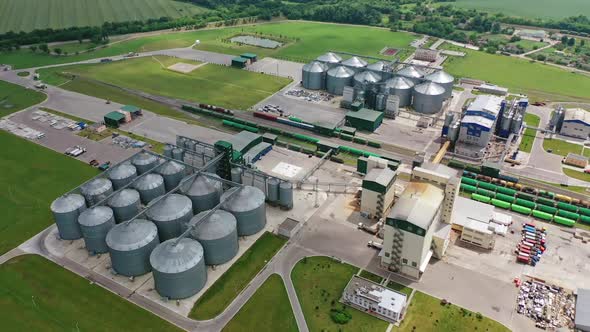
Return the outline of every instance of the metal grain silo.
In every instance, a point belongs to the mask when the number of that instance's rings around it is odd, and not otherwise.
[[[185,144],[185,148],[190,151],[195,151],[196,149],[196,142],[192,140],[188,140]]]
[[[380,93],[376,95],[376,97],[375,110],[380,111],[384,111],[386,107],[387,97],[387,95]]]
[[[293,187],[292,183],[286,181],[280,183],[279,190],[280,206],[287,209],[291,209],[293,206]]]
[[[461,124],[460,120],[457,121],[449,126],[448,137],[448,139],[452,141],[452,142],[456,142],[458,138],[460,132]]]
[[[325,89],[326,75],[328,69],[328,65],[317,61],[314,61],[310,63],[303,66],[302,73],[302,84],[304,88],[314,90],[321,90]]]
[[[422,82],[424,76],[424,72],[421,70],[413,66],[406,66],[400,70],[395,74],[398,76],[402,76],[411,80],[414,84],[418,84]]]
[[[182,162],[184,154],[184,150],[180,148],[174,148],[172,151],[172,158],[177,160]],[[186,146],[186,143],[185,144]]]
[[[181,191],[184,194],[189,197],[192,202],[193,208],[193,212],[196,214],[205,210],[211,209],[219,204],[221,193],[222,195],[222,183],[204,175],[199,175],[191,182],[187,182],[182,186]],[[208,174],[214,178],[220,178],[215,174]]]
[[[331,52],[329,52],[315,58],[318,61],[326,64],[331,68],[337,66],[342,60],[342,58],[338,55]]]
[[[186,174],[186,170],[185,166],[181,164],[174,161],[167,161],[159,167],[156,172],[163,176],[165,188],[167,192],[171,190],[177,186]]]
[[[231,169],[231,181],[237,183],[241,183],[242,182],[241,177],[242,172],[240,168],[236,167],[235,167]]]
[[[185,142],[186,144],[187,139],[183,137],[179,137],[177,136],[176,140],[176,144],[178,147],[183,148],[185,147]]]
[[[108,172],[108,177],[111,181],[115,191],[121,188],[130,183],[133,179],[137,177],[137,171],[136,167],[128,163],[124,163],[115,167]]]
[[[217,210],[211,215],[197,226],[191,230],[190,234],[192,238],[198,241],[202,244],[205,252],[205,263],[208,265],[219,265],[227,262],[233,258],[238,252],[238,243],[237,220],[231,213],[221,210]],[[203,211],[191,219],[191,224],[197,221],[209,211]]]
[[[385,92],[390,95],[394,95],[399,97],[399,107],[406,107],[411,104],[412,96],[412,91],[414,87],[413,81],[405,77],[401,76],[396,76],[386,81],[385,88]]]
[[[136,219],[132,222],[115,225],[108,233],[106,239],[106,243],[109,249],[112,269],[117,273],[129,277],[143,275],[151,270],[150,259],[150,255],[152,251],[159,243],[158,231],[156,225],[150,221],[142,219]]]
[[[151,173],[143,176],[139,179],[133,184],[134,187],[139,193],[143,204],[146,205],[151,201],[156,198],[166,193],[163,178],[160,174]]]
[[[351,69],[356,72],[358,72],[362,71],[366,67],[368,63],[366,61],[355,56],[341,62],[341,65],[346,66],[346,67]]]
[[[435,83],[430,82],[426,82],[421,84],[414,87],[413,96],[413,106],[415,111],[419,113],[428,114],[435,114],[439,112],[442,108],[444,100],[444,95],[445,91],[443,87]]]
[[[223,209],[233,214],[237,220],[238,235],[243,236],[255,234],[263,229],[266,223],[266,212],[265,197],[264,193],[257,188],[250,186],[244,186],[240,188],[234,187],[225,192],[221,197],[222,200],[226,198],[231,193],[237,190],[239,191],[227,199],[223,204]]]
[[[378,83],[381,81],[382,77],[381,75],[371,71],[365,71],[357,73],[354,77],[354,86],[363,86],[365,90],[371,90],[376,88]]]
[[[331,69],[327,72],[326,89],[329,93],[336,95],[342,95],[345,86],[352,86],[352,79],[355,73],[354,71],[346,67],[342,66],[338,66]]]
[[[520,114],[516,114],[518,115],[515,115],[512,121],[510,130],[512,133],[517,134],[519,133],[523,123],[523,116]]]
[[[167,157],[172,158],[172,154],[173,146],[169,144],[166,144],[163,149],[163,155]]]
[[[88,209],[81,213],[78,218],[78,222],[83,236],[86,248],[90,254],[96,254],[108,252],[108,248],[106,244],[106,237],[111,228],[115,226],[115,222],[113,210],[111,208],[104,206],[97,206]]]
[[[132,158],[131,163],[136,167],[138,175],[145,173],[156,166],[158,162],[158,158],[154,155],[145,152],[141,152]]]
[[[435,83],[439,84],[441,86],[445,89],[444,98],[447,98],[451,97],[454,83],[454,77],[444,71],[440,70],[440,71],[435,72],[425,76],[425,80]]]
[[[152,269],[156,291],[162,296],[171,299],[182,299],[187,298],[199,292],[204,286],[207,280],[207,273],[204,258],[204,250],[201,244],[194,240],[189,238],[183,238],[179,240],[173,238],[158,245],[152,252],[149,259]]]
[[[280,181],[278,179],[274,178],[269,178],[267,182],[267,197],[268,201],[275,203],[278,203],[279,199],[279,185]]]
[[[114,214],[115,220],[119,223],[130,219],[139,213],[141,205],[139,192],[137,190],[126,188],[116,193],[109,199],[108,204],[112,209]]]
[[[188,223],[193,215],[192,204],[191,200],[186,196],[178,194],[170,194],[153,205],[146,213],[147,218],[155,223],[158,229],[159,238],[162,241],[177,237],[181,234],[185,224]]]
[[[366,69],[380,74],[386,69],[386,65],[385,62],[381,61],[377,61],[377,62],[370,64],[369,63],[366,67]]]
[[[60,197],[54,200],[51,205],[50,208],[54,217],[54,220],[57,226],[60,238],[64,240],[73,240],[81,238],[82,235],[78,221],[79,214],[86,209],[86,203],[84,197],[78,194],[69,194]]]
[[[113,192],[113,187],[111,181],[105,178],[96,178],[81,186],[80,190],[82,194],[86,199],[89,206],[93,205],[104,199]]]

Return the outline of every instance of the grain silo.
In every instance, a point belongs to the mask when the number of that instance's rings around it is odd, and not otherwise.
[[[331,68],[337,66],[342,60],[342,58],[338,55],[331,52],[329,52],[315,58],[318,61],[326,64]]]
[[[511,123],[511,127],[510,130],[513,134],[517,134],[520,132],[523,122],[523,116],[520,114],[515,114]]]
[[[256,233],[263,229],[266,223],[266,213],[265,196],[263,192],[257,188],[250,186],[244,186],[240,188],[235,187],[230,189],[223,194],[220,199],[224,200],[231,193],[237,190],[239,191],[227,199],[223,204],[223,209],[233,214],[237,220],[238,235],[241,236],[251,235]]]
[[[138,174],[142,174],[147,172],[156,166],[158,162],[158,158],[154,155],[150,154],[146,152],[140,152],[132,158],[131,162],[136,168]]]
[[[108,248],[106,244],[106,237],[111,228],[115,226],[114,214],[111,208],[104,206],[97,206],[84,210],[77,219],[83,236],[86,248],[90,254],[96,254],[108,252]]]
[[[152,269],[155,286],[156,291],[163,297],[170,299],[182,299],[190,297],[199,292],[204,286],[207,280],[207,273],[204,258],[204,251],[202,245],[190,238],[184,238],[180,239],[170,239],[158,245],[151,253],[149,259]]]
[[[172,145],[168,144],[166,144],[163,149],[163,155],[167,157],[172,158],[172,151],[174,147]]]
[[[106,239],[106,243],[109,249],[112,270],[119,274],[130,277],[142,275],[151,270],[150,261],[150,255],[152,251],[159,243],[158,231],[156,225],[150,221],[142,219],[136,219],[131,222],[119,224],[113,227],[108,233]]]
[[[93,205],[99,202],[104,199],[108,196],[113,193],[113,187],[111,181],[105,178],[96,178],[84,184],[80,187],[80,191],[85,198],[89,206]]]
[[[421,84],[414,87],[413,96],[413,107],[416,112],[426,114],[435,114],[439,112],[442,108],[444,100],[444,95],[445,91],[443,87],[435,83],[430,82],[426,82]]]
[[[444,97],[445,99],[451,97],[454,83],[454,77],[444,71],[440,70],[440,71],[435,72],[425,76],[425,80],[438,84],[445,89]]]
[[[78,221],[79,216],[86,208],[86,203],[83,196],[76,194],[69,194],[57,198],[51,204],[50,208],[54,217],[54,220],[57,226],[60,238],[64,240],[73,240],[81,238],[82,235]]]
[[[328,70],[328,65],[318,61],[314,61],[310,63],[303,66],[302,73],[302,84],[304,88],[314,90],[321,90],[325,89],[326,78],[326,74]]]
[[[192,204],[191,200],[186,196],[178,194],[170,194],[159,201],[146,211],[147,218],[155,223],[157,227],[160,240],[164,241],[178,236],[182,233],[183,225],[189,222],[193,215]]]
[[[242,177],[242,172],[241,168],[237,167],[233,167],[235,168],[231,168],[231,181],[237,183],[241,184],[242,182],[241,175]]]
[[[367,90],[376,88],[377,84],[381,81],[382,77],[380,74],[370,71],[364,71],[357,73],[354,77],[354,84],[355,86],[359,85],[364,87],[366,91]]]
[[[143,204],[146,205],[151,201],[156,198],[166,193],[163,178],[160,174],[151,173],[143,176],[141,178],[134,182],[133,186],[139,193]]]
[[[382,74],[382,72],[384,72],[387,66],[386,66],[385,62],[381,61],[377,61],[377,62],[370,64],[367,65],[366,69],[377,73]]]
[[[137,171],[136,167],[128,163],[124,163],[115,167],[108,172],[108,177],[111,181],[115,191],[121,188],[130,183],[133,179],[137,177]]]
[[[196,142],[192,140],[187,140],[185,144],[185,149],[191,151],[196,151]]]
[[[341,65],[346,66],[346,67],[351,69],[357,73],[363,71],[365,67],[366,67],[368,63],[364,60],[355,56],[341,62]]]
[[[137,190],[126,188],[114,194],[108,201],[108,205],[112,208],[116,222],[120,223],[121,222],[126,221],[137,215],[139,213],[141,205],[139,192]]]
[[[213,179],[216,178],[220,178],[216,175],[212,174],[207,175],[200,174],[191,182],[185,182],[180,191],[191,199],[193,206],[193,212],[196,214],[203,211],[211,209],[219,204],[221,193],[222,195],[222,182]]]
[[[279,188],[279,194],[280,200],[279,200],[281,207],[285,208],[286,209],[291,209],[293,206],[293,187],[292,183],[285,181],[286,182],[281,182]]]
[[[206,219],[201,221],[198,226],[194,227],[190,233],[191,237],[198,241],[202,244],[205,252],[205,263],[208,265],[220,265],[232,259],[238,253],[238,244],[237,221],[234,215],[226,211],[221,210],[217,210]],[[203,211],[191,219],[192,225],[210,211]]]
[[[279,201],[279,187],[280,181],[276,178],[269,178],[267,182],[267,200],[273,203],[278,203]]]
[[[346,67],[342,66],[338,66],[331,69],[327,72],[326,89],[330,93],[336,95],[342,95],[345,86],[352,86],[352,80],[355,73],[354,71]]]
[[[156,171],[158,173],[162,176],[164,180],[165,190],[169,191],[179,185],[179,184],[186,174],[186,170],[185,166],[177,162],[173,161],[167,161],[159,167]]]
[[[184,151],[183,149],[179,148],[174,148],[172,151],[172,158],[177,160],[179,161],[183,161]],[[186,142],[185,145],[187,144]]]
[[[185,144],[187,140],[186,138],[177,136],[176,141],[176,145],[181,148],[184,148],[185,146]]]
[[[401,76],[396,76],[386,81],[385,86],[385,93],[389,95],[394,95],[399,97],[399,107],[406,107],[411,104],[412,96],[412,92],[414,87],[414,83],[409,79],[405,77]]]
[[[411,80],[414,84],[418,84],[422,82],[424,75],[424,73],[419,69],[414,66],[409,65],[403,68],[396,73],[397,76],[402,76]]]

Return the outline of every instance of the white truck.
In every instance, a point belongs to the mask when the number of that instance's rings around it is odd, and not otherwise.
[[[86,152],[86,148],[84,148],[80,146],[75,146],[75,148],[74,150],[69,152],[69,155],[75,157],[77,157],[81,155]]]
[[[367,246],[378,250],[381,250],[383,247],[382,243],[377,243],[379,242],[373,241],[372,240],[367,243]]]

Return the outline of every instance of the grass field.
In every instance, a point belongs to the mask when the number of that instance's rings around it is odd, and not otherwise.
[[[543,143],[543,147],[546,151],[548,150],[552,150],[551,153],[563,156],[565,156],[569,153],[580,154],[582,153],[582,146],[577,144],[572,143],[559,139],[544,139]],[[586,148],[584,151],[584,156],[590,157],[590,148]]]
[[[39,71],[44,82],[52,84],[60,84],[68,80],[55,74],[64,72],[122,87],[143,91],[147,93],[192,101],[218,105],[230,108],[246,109],[279,90],[291,81],[286,78],[273,76],[212,64],[206,64],[186,74],[168,70],[167,67],[179,62],[194,64],[200,63],[163,56],[156,57],[145,57],[104,64],[81,65],[44,69]]]
[[[581,171],[574,170],[569,168],[563,168],[563,172],[568,176],[576,179],[588,182],[590,182],[590,174],[585,173]]]
[[[454,305],[441,305],[440,300],[420,292],[415,292],[405,317],[399,327],[393,329],[394,331],[447,332],[471,332],[476,331],[499,332],[509,332],[509,329],[497,322],[485,317],[479,316],[476,313],[468,311]]]
[[[391,289],[405,294],[409,297],[413,290],[413,289],[407,286],[391,281],[389,281],[386,286],[386,287]]]
[[[381,283],[383,279],[383,278],[370,272],[366,270],[362,270],[360,273],[360,277],[370,280],[376,283]]]
[[[95,169],[79,161],[0,130],[0,170],[0,187],[4,189],[0,191],[0,208],[4,216],[0,222],[0,254],[3,254],[39,232],[53,223],[49,208],[50,204],[55,198],[73,188],[97,173]]]
[[[451,57],[444,63],[445,70],[457,77],[467,77],[485,80],[509,88],[512,92],[525,93],[533,100],[569,100],[573,101],[580,100],[590,101],[590,77],[581,74],[569,72],[559,68],[502,55],[494,55],[482,52],[458,48],[444,44],[444,48],[458,50],[468,53],[465,58]]]
[[[297,263],[292,272],[291,277],[299,299],[308,327],[310,331],[343,332],[382,332],[387,329],[388,323],[365,313],[349,307],[345,311],[351,314],[352,318],[346,325],[339,325],[333,322],[330,316],[330,310],[334,308],[341,309],[343,305],[338,302],[342,292],[353,275],[358,272],[358,268],[348,264],[339,262],[329,257],[309,257]]]
[[[558,1],[550,0],[521,0],[517,1],[509,0],[457,0],[449,4],[460,7],[470,9],[476,9],[495,13],[500,12],[512,16],[516,16],[532,18],[551,18],[558,19],[590,12],[590,3],[586,0],[562,0]]]
[[[180,331],[180,329],[134,304],[71,272],[42,257],[34,255],[27,255],[14,258],[0,266],[0,313],[4,331]]]
[[[49,28],[57,29],[75,26],[99,26],[106,22],[119,22],[137,20],[143,20],[165,16],[175,18],[183,16],[190,16],[205,11],[202,7],[183,2],[170,0],[48,0],[0,0],[0,16],[4,18],[0,22],[0,33],[11,31],[15,32]]]
[[[254,277],[278,251],[284,244],[287,240],[271,233],[266,232],[203,294],[195,304],[188,317],[199,320],[205,320],[214,318],[222,312],[233,300],[237,294],[243,290]]]
[[[520,151],[530,153],[536,136],[536,131],[532,129],[526,129],[524,133],[519,147]],[[534,114],[526,113],[524,120],[526,124],[531,126],[538,127],[540,122],[540,117]]]
[[[21,110],[44,101],[46,99],[46,95],[35,90],[27,89],[17,85],[3,81],[0,81],[0,117],[2,117]]]
[[[264,283],[223,329],[222,332],[237,332],[246,331],[269,332],[281,331],[282,332],[298,332],[297,325],[288,297],[283,281],[279,275],[273,273]]]

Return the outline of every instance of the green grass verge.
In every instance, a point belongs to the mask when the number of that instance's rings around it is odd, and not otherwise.
[[[543,147],[546,151],[551,150],[553,151],[551,153],[563,156],[565,156],[569,153],[580,154],[582,153],[582,146],[577,144],[572,143],[559,139],[544,139],[543,143]],[[584,156],[590,157],[590,148],[586,148],[588,149],[584,149]]]
[[[255,331],[262,332],[273,332],[277,331],[286,332],[297,332],[298,328],[282,278],[278,274],[273,274],[265,281],[255,293],[224,328],[222,331],[227,332]]]
[[[413,289],[407,286],[402,285],[393,281],[389,281],[386,286],[388,288],[398,292],[406,294],[408,297],[408,299],[413,290]]]
[[[497,322],[488,318],[484,317],[477,313],[466,310],[454,305],[441,305],[441,300],[417,291],[415,292],[405,317],[399,327],[394,328],[393,331],[401,331],[464,332],[482,331],[493,332],[507,332],[511,330]]]
[[[524,133],[519,147],[520,151],[530,153],[535,139],[536,134],[536,130],[530,129],[527,128]],[[540,117],[534,114],[526,113],[524,119],[525,123],[530,126],[538,127],[540,122]]]
[[[579,171],[568,168],[563,168],[563,172],[569,177],[571,177],[580,180],[590,182],[590,174],[584,173],[583,171]]]
[[[97,174],[97,170],[77,160],[56,152],[3,131],[0,131],[0,170],[0,187],[4,189],[0,191],[0,209],[4,216],[0,222],[0,254],[7,252],[53,223],[49,207],[51,202],[60,195],[75,187],[85,180]]]
[[[351,331],[360,332],[385,331],[388,323],[365,313],[346,306],[346,311],[352,315],[351,321],[344,325],[339,325],[333,322],[330,316],[330,309],[340,309],[343,305],[338,302],[344,289],[349,281],[358,271],[357,267],[344,263],[339,262],[329,257],[308,257],[297,263],[291,273],[291,277],[299,299],[308,327],[310,331]]]
[[[190,313],[189,317],[194,319],[201,320],[211,319],[220,314],[247,285],[285,243],[286,239],[280,237],[268,232],[266,232],[203,294],[195,304]]]
[[[15,257],[0,266],[0,298],[0,314],[4,331],[182,331],[180,329],[149,312],[122,298],[42,257],[33,255]]]
[[[558,19],[573,16],[577,16],[581,13],[586,13],[590,12],[590,2],[583,0],[562,0],[558,2],[551,0],[520,0],[516,2],[511,0],[496,0],[492,1],[486,0],[457,0],[451,3],[452,5],[468,9],[474,9],[496,13],[503,13],[512,16],[518,16],[530,18],[553,18]]]
[[[360,277],[367,279],[379,284],[383,281],[383,278],[380,276],[373,274],[373,273],[366,270],[362,270],[360,273]]]
[[[16,74],[21,77],[26,77],[30,75],[30,72],[26,71],[21,71]]]
[[[46,95],[40,92],[22,87],[14,84],[3,81],[0,81],[0,117],[2,117],[21,110],[44,101],[46,99]]]

